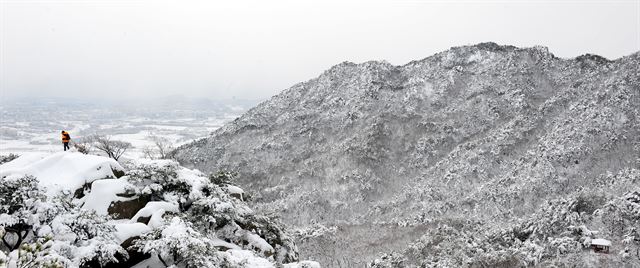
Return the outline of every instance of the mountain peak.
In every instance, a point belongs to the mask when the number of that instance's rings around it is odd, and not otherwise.
[[[624,64],[607,64],[607,68],[584,68],[575,62],[600,64],[607,61],[592,55],[569,60],[558,59],[544,47],[520,48],[481,42],[475,45],[455,47],[422,60],[399,66],[377,61],[338,64],[316,78],[296,85],[251,110],[227,127],[223,127],[206,140],[180,147],[174,154],[180,162],[206,171],[227,170],[239,171],[241,186],[253,192],[258,207],[279,214],[286,223],[302,226],[321,224],[373,235],[367,238],[339,233],[300,247],[321,260],[347,259],[355,265],[386,248],[370,246],[390,238],[383,235],[393,229],[399,233],[422,233],[432,227],[434,221],[450,223],[461,231],[461,237],[490,229],[497,233],[509,231],[501,228],[525,215],[532,215],[547,202],[572,194],[579,195],[582,189],[593,189],[617,195],[634,180],[625,170],[637,170],[640,139],[640,122],[636,113],[640,108],[636,56],[625,58]],[[598,183],[610,173],[621,173],[621,187]],[[527,235],[517,234],[519,240],[534,244],[562,234],[554,230],[537,240],[529,240]],[[402,235],[393,238],[396,244],[405,244],[414,238]],[[321,251],[328,245],[345,245],[331,251],[332,255]],[[449,256],[453,267],[465,266]],[[622,235],[611,230],[611,236]]]
[[[597,55],[588,53],[579,56],[574,59],[576,61],[581,64],[586,65],[603,65],[608,64],[614,62],[604,57]]]
[[[502,52],[511,51],[517,49],[517,47],[509,45],[500,45],[494,42],[483,42],[474,45],[468,46],[466,47],[474,48],[480,50],[496,52]]]

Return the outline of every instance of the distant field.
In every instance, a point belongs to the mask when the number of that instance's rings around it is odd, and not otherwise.
[[[181,102],[175,103],[163,102],[147,105],[81,102],[62,102],[58,100],[35,100],[9,103],[0,106],[0,154],[39,152],[53,152],[62,150],[60,131],[64,129],[71,133],[72,139],[78,139],[91,134],[111,135],[113,139],[130,142],[134,147],[127,152],[127,157],[141,157],[143,148],[153,145],[148,136],[153,135],[166,138],[175,146],[206,136],[227,122],[234,119],[254,104],[250,102],[207,102],[203,103]]]

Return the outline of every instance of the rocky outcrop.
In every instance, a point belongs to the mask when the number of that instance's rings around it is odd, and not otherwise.
[[[188,169],[171,160],[132,160],[127,163],[126,176],[113,177],[109,168],[117,165],[120,170],[126,170],[107,158],[73,153],[57,153],[48,155],[23,156],[0,166],[3,174],[0,178],[0,252],[0,262],[19,267],[163,267],[167,266],[196,267],[279,267],[286,263],[295,268],[299,259],[296,246],[283,225],[275,219],[257,214],[243,200],[232,197],[231,193],[243,193],[242,189],[229,184],[232,179],[230,173],[224,186],[200,171]],[[72,180],[63,181],[71,177],[59,175],[60,162],[73,169],[65,173],[73,175]],[[77,188],[83,189],[81,197],[69,195]]]

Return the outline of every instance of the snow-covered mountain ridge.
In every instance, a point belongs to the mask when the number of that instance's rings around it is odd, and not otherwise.
[[[122,165],[110,158],[67,152],[50,154],[43,153],[26,155],[0,165],[0,237],[3,243],[0,247],[0,266],[7,267],[258,267],[290,267],[320,267],[314,262],[298,262],[297,248],[287,230],[278,221],[254,212],[246,203],[243,190],[230,184],[233,174],[220,173],[207,176],[199,171],[185,168],[170,160],[132,160]]]
[[[614,200],[638,190],[637,173],[640,168],[640,52],[613,61],[589,53],[573,59],[558,59],[544,47],[522,48],[485,43],[471,46],[457,47],[402,66],[395,66],[385,62],[340,63],[310,81],[297,84],[252,109],[236,120],[217,130],[209,137],[181,147],[174,154],[183,165],[207,171],[232,170],[239,172],[239,184],[253,194],[257,209],[276,211],[286,222],[306,228],[315,224],[338,228],[300,244],[302,256],[311,256],[330,267],[351,267],[370,262],[380,252],[402,251],[409,244],[443,224],[455,229],[481,233],[515,225],[556,200],[580,196],[597,203]],[[478,253],[451,261],[453,266],[463,266],[483,254]],[[426,250],[412,258],[417,265],[434,257]],[[515,258],[527,265],[553,258],[543,254],[533,263]],[[610,178],[624,178],[615,183],[602,183]],[[610,233],[616,239],[626,234]]]

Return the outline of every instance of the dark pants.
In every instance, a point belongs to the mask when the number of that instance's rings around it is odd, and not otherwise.
[[[69,147],[69,142],[63,142],[64,150],[65,152],[67,149],[71,149]]]

